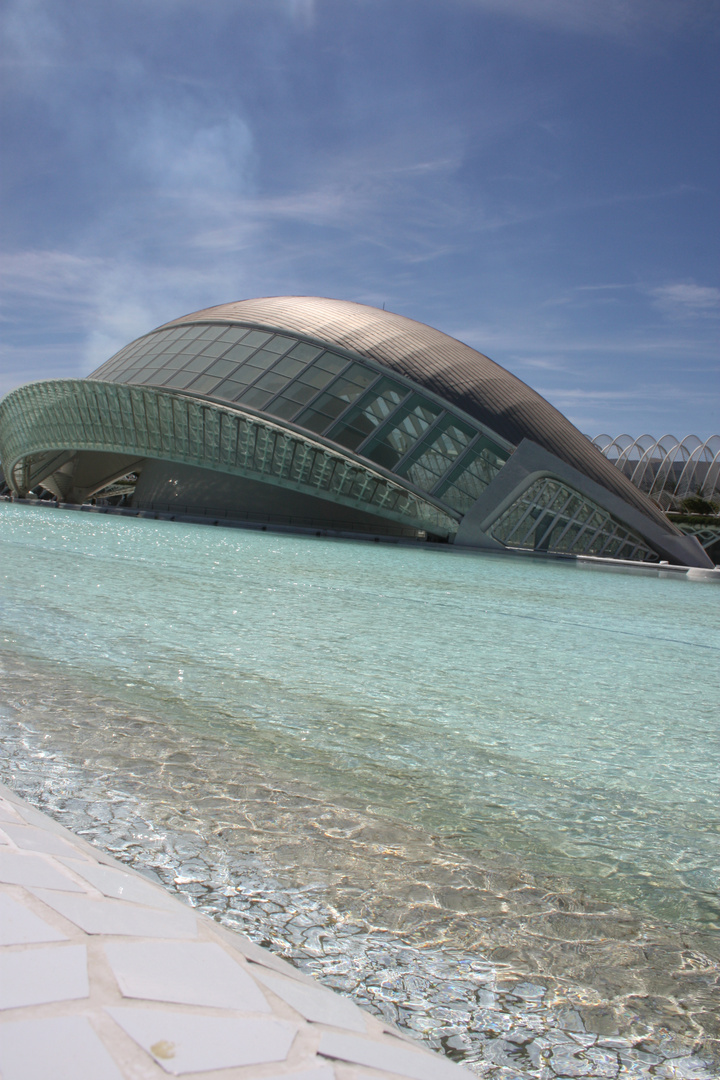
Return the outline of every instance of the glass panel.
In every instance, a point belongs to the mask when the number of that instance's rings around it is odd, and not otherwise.
[[[288,419],[295,415],[303,405],[316,395],[316,389],[296,382],[289,387],[282,396],[273,403],[271,412],[275,415]]]
[[[251,346],[244,341],[231,347],[225,355],[225,359],[234,359],[241,362],[247,359],[255,350],[257,346]]]
[[[272,395],[270,392],[253,387],[245,392],[240,398],[238,402],[261,410]]]
[[[483,439],[461,460],[445,482],[433,492],[455,509],[465,514],[503,466],[507,458],[506,454],[487,440]]]
[[[597,554],[606,557],[625,557],[639,560],[657,561],[657,555],[649,549],[638,535],[627,529],[588,499],[559,482],[548,478],[541,478],[533,483],[519,498],[490,528],[491,535],[505,545],[545,551],[562,551],[580,554]]]
[[[298,378],[298,382],[308,386],[314,387],[316,391],[324,388],[334,379],[334,374],[318,368],[314,364],[305,370],[302,375]]]
[[[441,407],[414,395],[409,405],[402,408],[403,418],[390,430],[380,434],[378,441],[363,449],[363,455],[391,470],[397,463],[412,447],[441,412]]]
[[[193,340],[199,337],[200,335],[206,327],[202,325],[193,324],[184,328],[183,335],[183,340]]]
[[[202,355],[185,361],[183,366],[189,371],[198,372],[204,371],[210,362],[210,358],[207,358]],[[181,355],[185,356],[188,354],[183,354]]]
[[[222,324],[218,325],[210,325],[202,326],[200,332],[197,336],[199,341],[203,342],[216,340],[226,328]]]
[[[233,400],[241,394],[245,389],[245,385],[235,380],[225,380],[217,386],[213,392],[213,396],[229,400]]]
[[[248,361],[248,366],[258,369],[258,371],[266,369],[276,362],[277,358],[277,355],[264,350],[260,350],[253,355],[250,361]]]
[[[335,354],[329,352],[325,352],[316,360],[313,366],[322,370],[336,374],[343,370],[348,364],[348,360]],[[354,364],[353,367],[365,370],[361,365]]]
[[[305,343],[299,343],[293,348],[289,354],[290,357],[300,360],[304,363],[308,363],[317,357],[323,350],[315,346]]]
[[[247,334],[247,330],[244,327],[226,327],[220,339],[230,344],[238,342]]]
[[[235,371],[238,366],[236,362],[225,359],[216,360],[208,369],[206,373],[208,375],[215,375],[219,377],[225,377],[229,376]]]
[[[383,423],[408,395],[407,389],[389,379],[384,378],[353,408],[344,420],[329,431],[329,437],[350,449],[354,450]]]
[[[180,371],[165,379],[163,384],[166,386],[181,388],[185,388],[187,384],[193,377],[193,373],[185,371]]]
[[[324,431],[332,420],[339,416],[347,406],[355,401],[371,382],[377,378],[376,373],[358,364],[353,364],[345,375],[337,379],[332,385],[329,391],[321,396],[312,409],[308,410],[297,419],[300,424],[316,432]],[[298,381],[306,382],[313,369],[309,369]]]
[[[209,357],[221,356],[228,349],[228,343],[221,340],[208,344],[204,342],[201,350],[203,354]]]
[[[475,434],[472,429],[446,420],[442,423],[443,430],[434,429],[432,433],[422,441],[414,456],[412,463],[404,466],[401,472],[420,488],[430,491],[446,473],[453,463],[464,450]]]
[[[285,337],[280,335],[275,335],[264,347],[269,351],[273,352],[280,355],[285,353],[295,342],[294,338]]]
[[[283,375],[289,378],[293,378],[305,369],[305,364],[300,360],[294,359],[289,356],[279,362],[273,370],[275,372]]]
[[[188,387],[191,391],[202,394],[209,394],[218,384],[220,380],[216,377],[204,375],[199,377]]]
[[[250,345],[256,348],[258,348],[268,341],[272,335],[268,333],[260,331],[250,331],[243,340],[243,345]]]
[[[262,389],[270,392],[274,395],[284,388],[287,385],[288,379],[277,373],[276,369],[266,374],[258,381],[257,386]]]
[[[289,399],[285,396],[277,398],[273,402],[270,411],[272,415],[288,420],[292,419],[298,411],[301,406],[297,401]]]

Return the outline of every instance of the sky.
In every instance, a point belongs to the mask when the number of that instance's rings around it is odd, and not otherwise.
[[[0,395],[31,379],[85,376],[127,342],[174,317],[211,305],[263,295],[324,295],[372,304],[430,324],[478,348],[538,390],[587,434],[710,435],[720,431],[720,287],[718,229],[720,0],[5,0],[2,9]]]

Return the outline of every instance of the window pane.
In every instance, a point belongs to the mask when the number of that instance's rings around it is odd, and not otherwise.
[[[301,383],[313,387],[317,390],[323,389],[334,377],[333,373],[318,369],[313,365],[305,370],[298,380]]]
[[[314,367],[336,374],[343,370],[348,364],[347,360],[335,354],[325,352],[314,362]],[[359,364],[354,366],[360,367]]]
[[[426,490],[432,490],[467,446],[476,433],[469,426],[456,424],[450,419],[444,419],[442,423],[442,430],[435,428],[421,443],[413,456],[414,460],[403,467],[402,474],[406,476],[416,485]]]
[[[260,370],[265,370],[277,361],[277,355],[264,350],[260,350],[254,354],[248,364],[250,366]]]
[[[329,394],[324,394],[318,401],[313,409],[307,409],[296,421],[303,426],[317,432],[322,432],[328,427],[329,423],[337,417],[347,406],[347,401],[336,398]]]
[[[200,372],[204,371],[206,367],[208,367],[211,359],[200,355],[199,357],[195,357],[185,361],[183,366],[189,371]]]
[[[262,389],[270,392],[275,395],[286,386],[288,379],[278,374],[274,370],[264,375],[258,382],[257,386]]]
[[[272,395],[268,392],[254,387],[245,392],[240,398],[239,402],[254,408],[262,409]]]
[[[220,397],[229,400],[233,400],[241,394],[245,389],[245,385],[234,380],[225,380],[217,386],[213,392],[213,396]]]
[[[221,334],[225,328],[223,325],[213,325],[211,326],[203,326],[200,332],[197,336],[197,341],[208,342],[216,340]]]
[[[193,374],[186,371],[180,371],[182,372],[177,372],[164,380],[164,385],[169,387],[184,388],[193,376]]]
[[[238,342],[247,334],[247,330],[242,327],[226,327],[220,339],[230,344]]]
[[[243,345],[250,345],[256,348],[258,348],[268,341],[272,335],[268,333],[260,331],[250,331],[243,340]]]
[[[207,328],[203,326],[194,324],[196,325],[185,326],[183,334],[183,340],[193,340],[199,337],[202,332]]]
[[[266,343],[264,347],[269,351],[273,352],[279,355],[283,354],[295,343],[295,339],[279,335],[275,335],[271,340]]]
[[[456,510],[466,512],[492,480],[505,462],[507,456],[501,456],[501,452],[483,440],[484,445],[478,444],[477,448],[470,452],[470,458],[462,460],[444,483],[435,493]]]
[[[218,384],[220,380],[216,377],[205,375],[200,376],[188,387],[191,391],[203,394],[209,394]]]
[[[305,369],[305,364],[301,361],[288,356],[281,360],[276,366],[273,371],[289,378],[293,378]]]
[[[404,407],[402,411],[404,415],[390,431],[380,432],[379,441],[362,450],[364,455],[391,470],[411,448],[440,413],[441,408],[428,401],[420,399],[415,396],[409,405]]]
[[[304,363],[308,363],[319,355],[323,350],[315,346],[305,343],[299,343],[293,348],[289,354],[290,357],[300,360]]]
[[[288,420],[292,419],[302,405],[298,402],[283,396],[275,400],[270,411],[274,416]]]
[[[341,424],[334,427],[329,434],[332,439],[349,448],[354,450],[386,420],[409,393],[405,388],[389,379],[381,379],[377,386],[373,388],[349,414]]]
[[[226,377],[232,374],[237,368],[237,363],[226,359],[221,359],[216,361],[208,369],[206,373],[208,375],[215,375],[219,377]]]
[[[209,343],[203,343],[202,352],[205,355],[209,357],[214,357],[219,356],[225,352],[228,347],[228,342],[220,341]]]
[[[256,346],[252,346],[243,341],[231,347],[225,355],[225,359],[235,359],[239,362],[246,360],[255,350]]]

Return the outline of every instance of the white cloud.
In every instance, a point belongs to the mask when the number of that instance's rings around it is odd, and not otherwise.
[[[692,0],[683,0],[682,4],[669,0],[469,0],[474,6],[499,14],[548,25],[558,30],[577,33],[624,36],[642,29],[668,32],[684,23],[708,18],[707,6]],[[709,14],[710,19],[717,21],[717,12]]]
[[[708,286],[703,286],[691,283],[677,283],[654,288],[649,291],[655,305],[668,315],[677,317],[700,316],[710,316],[720,314],[720,288]]]

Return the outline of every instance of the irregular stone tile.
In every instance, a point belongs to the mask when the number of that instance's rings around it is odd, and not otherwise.
[[[141,944],[133,943],[110,943],[105,946],[105,951],[124,997],[230,1009],[247,1012],[272,1012],[262,992],[252,977],[215,943],[201,943],[146,942]]]
[[[586,1050],[582,1050],[568,1046],[558,1046],[553,1049],[551,1061],[551,1066],[557,1074],[569,1077],[582,1077],[591,1075],[594,1077],[613,1078],[617,1076],[619,1066],[617,1055],[608,1050],[604,1051],[591,1048]]]
[[[68,940],[66,936],[47,923],[27,908],[4,894],[0,893],[0,945],[15,945]]]
[[[104,934],[163,938],[193,938],[197,936],[197,919],[193,912],[179,904],[171,911],[154,910],[112,899],[95,900],[85,896],[66,895],[53,890],[33,889],[33,893],[42,901],[89,934]]]
[[[30,853],[26,854],[2,850],[0,854],[0,881],[10,884],[22,885],[31,888],[38,888],[62,890],[68,892],[83,892],[82,887],[61,872],[59,868],[39,856]]]
[[[75,873],[82,877],[105,896],[157,908],[174,910],[180,902],[175,899],[162,889],[133,875],[128,874],[110,867],[88,862],[81,862],[77,859],[61,858],[61,862]]]
[[[266,986],[309,1021],[322,1023],[364,1033],[368,1029],[362,1012],[351,1000],[342,997],[320,986],[315,987],[306,985],[259,970],[255,976]]]
[[[175,1075],[285,1060],[296,1033],[296,1026],[282,1020],[255,1017],[250,1019],[200,1016],[170,1010],[117,1007],[107,1007],[106,1011],[132,1039],[148,1053],[167,1072]]]
[[[85,946],[61,946],[0,953],[0,1009],[15,1008],[52,1002],[86,998],[89,994],[87,967],[87,955]]]
[[[324,1032],[318,1050],[319,1055],[409,1077],[413,1080],[459,1080],[470,1075],[465,1069],[441,1057],[420,1048],[416,1051],[403,1047],[334,1032]]]
[[[8,1022],[0,1026],[0,1072],[4,1080],[122,1080],[122,1075],[87,1019],[80,1017],[65,1017]]]
[[[266,1075],[263,1080],[335,1080],[335,1075],[334,1071],[330,1065],[318,1063],[318,1067],[295,1072],[285,1072]]]
[[[18,817],[13,811],[10,804],[0,799],[0,821],[18,824]]]
[[[8,825],[4,826],[4,830],[13,842],[20,848],[24,850],[41,852],[56,855],[72,856],[77,854],[75,848],[64,839],[43,829],[24,825]]]
[[[657,1075],[670,1077],[674,1080],[713,1080],[713,1074],[709,1069],[706,1062],[692,1055],[674,1058],[666,1062],[664,1066],[665,1072],[658,1070]]]

